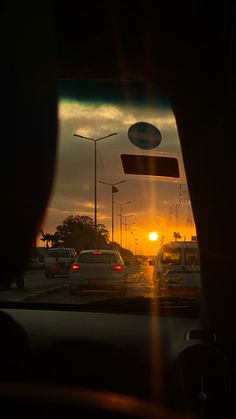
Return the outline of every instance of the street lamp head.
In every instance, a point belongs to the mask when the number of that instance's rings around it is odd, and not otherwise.
[[[119,205],[122,207],[124,205],[133,203],[131,201],[127,201],[122,203],[116,202],[113,203]]]
[[[114,133],[109,134],[103,137],[98,138],[100,139],[101,138],[105,138],[113,136],[118,134],[118,132],[114,132]]]
[[[117,182],[112,185],[116,185],[127,182],[127,180],[123,180],[118,182]]]
[[[104,184],[105,184],[109,186],[113,186],[112,187],[125,182],[128,180],[124,180],[114,183],[110,183],[99,180],[98,182]]]
[[[86,137],[78,134],[74,134],[72,135],[80,138],[85,139],[91,140],[94,141],[96,141],[92,138]]]
[[[74,136],[85,139],[91,140],[95,142],[100,140],[105,139],[112,136],[119,134],[116,132],[117,133],[112,133],[102,137],[97,138],[97,139],[84,136],[77,134],[73,134]]]
[[[104,182],[104,181],[99,180],[98,182],[104,184],[111,186],[112,186],[112,184]]]
[[[126,222],[128,221],[126,220],[130,217],[135,215],[133,214],[129,214],[131,215],[125,215],[121,217],[124,217]]]
[[[97,138],[95,141],[98,141],[109,137],[119,134],[116,132],[114,133],[112,133],[102,137]]]

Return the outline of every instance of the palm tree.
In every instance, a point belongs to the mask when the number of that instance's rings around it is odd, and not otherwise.
[[[44,242],[45,244],[46,242],[46,246],[44,246],[48,249],[50,247],[49,245],[50,241],[52,244],[53,239],[53,235],[52,235],[48,233],[44,233],[43,230],[40,230],[40,231],[42,235],[41,239],[40,240]]]

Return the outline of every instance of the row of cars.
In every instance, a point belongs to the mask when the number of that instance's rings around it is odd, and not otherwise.
[[[69,248],[53,248],[48,250],[45,260],[45,273],[46,277],[52,277],[58,274],[66,274],[69,276],[70,290],[73,292],[87,290],[91,289],[100,290],[104,289],[109,290],[117,290],[120,295],[125,295],[127,288],[126,284],[127,272],[127,266],[119,252],[115,250],[99,249],[83,250],[77,256],[75,249]]]
[[[83,250],[77,255],[75,249],[69,248],[52,248],[47,251],[44,263],[45,274],[47,278],[59,274],[68,274],[71,291],[77,291],[81,292],[86,289],[117,289],[122,296],[126,293],[127,265],[118,251],[114,250],[101,249]],[[200,263],[198,245],[196,240],[191,241],[173,242],[161,246],[155,258],[148,263],[153,266],[153,285],[159,296],[171,293],[186,293],[195,295],[200,293]]]

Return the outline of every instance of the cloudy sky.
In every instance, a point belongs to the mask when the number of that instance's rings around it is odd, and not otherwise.
[[[114,240],[120,243],[120,204],[131,200],[131,204],[122,205],[122,243],[137,253],[148,254],[155,254],[161,238],[166,241],[173,238],[173,231],[179,231],[187,240],[195,233],[189,201],[180,145],[174,115],[168,103],[162,97],[157,99],[154,91],[129,83],[119,84],[112,82],[102,83],[96,82],[87,83],[63,81],[59,87],[59,139],[57,159],[57,166],[53,190],[42,228],[45,232],[54,233],[57,227],[68,215],[87,215],[94,219],[94,142],[73,136],[77,134],[96,139],[115,132],[118,134],[97,142],[97,222],[104,224],[111,234],[112,215],[111,200],[111,187],[98,182],[100,181],[112,184],[125,180],[125,182],[117,186],[118,192],[113,195],[115,203],[114,208]],[[181,179],[163,179],[155,177],[125,174],[120,155],[127,154],[163,155],[179,157]],[[129,139],[128,132],[130,126],[140,121],[149,123],[158,128],[161,134],[161,142],[159,146],[150,150],[144,150],[134,145]],[[160,239],[156,242],[151,242],[148,238],[148,234],[152,231],[158,232]]]

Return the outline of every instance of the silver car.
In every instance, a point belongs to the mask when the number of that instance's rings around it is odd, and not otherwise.
[[[126,267],[120,253],[114,250],[92,249],[93,250],[84,250],[80,252],[71,267],[70,272],[70,288],[71,292],[79,292],[92,290],[95,291],[115,291],[119,293],[119,295],[125,295],[127,291],[126,278]]]

